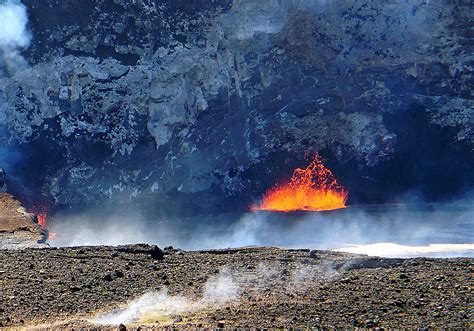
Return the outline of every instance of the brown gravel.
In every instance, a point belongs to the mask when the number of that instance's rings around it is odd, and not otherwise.
[[[11,250],[0,250],[1,267],[0,274],[1,293],[0,322],[3,327],[33,326],[41,324],[59,322],[56,326],[69,327],[92,326],[85,320],[98,312],[117,307],[146,292],[167,287],[170,295],[183,295],[191,299],[200,298],[207,279],[225,268],[241,289],[239,297],[218,307],[174,316],[167,320],[148,321],[148,326],[174,325],[178,327],[313,327],[319,326],[332,327],[443,327],[470,328],[472,260],[468,258],[444,259],[419,258],[413,259],[391,259],[373,258],[325,251],[291,250],[272,248],[254,248],[193,252],[167,249],[162,260],[157,250],[151,255],[152,246],[134,245],[117,247],[90,247]]]

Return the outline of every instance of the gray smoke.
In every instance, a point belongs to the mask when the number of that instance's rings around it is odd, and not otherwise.
[[[18,0],[7,0],[0,3],[0,77],[13,75],[14,73],[27,67],[27,63],[23,56],[19,53],[30,45],[31,38],[31,34],[28,29],[28,19],[26,7]]]

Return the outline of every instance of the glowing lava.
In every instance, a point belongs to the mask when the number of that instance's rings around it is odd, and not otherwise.
[[[39,213],[35,216],[37,216],[38,223],[42,228],[46,228],[47,224],[46,215],[46,213]]]
[[[290,181],[282,185],[278,185],[265,193],[260,205],[255,205],[251,207],[251,211],[263,210],[288,212],[292,211],[301,210],[324,211],[345,208],[348,195],[348,191],[338,184],[332,172],[323,165],[321,156],[316,154],[314,159],[306,169],[296,168]]]
[[[36,216],[38,224],[39,224],[42,229],[46,229],[47,227],[47,219],[46,208],[42,207],[36,207],[36,211],[34,213]],[[57,232],[50,232],[49,230],[48,235],[48,239],[57,239],[58,235]]]
[[[44,230],[47,226],[47,218],[46,207],[41,205],[35,205],[28,211],[31,213],[35,215],[37,220],[38,225],[40,225]]]

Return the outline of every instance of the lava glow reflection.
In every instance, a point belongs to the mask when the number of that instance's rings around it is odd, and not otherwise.
[[[255,205],[251,207],[251,211],[263,210],[288,212],[292,211],[301,210],[324,211],[345,208],[348,195],[348,191],[338,184],[332,172],[323,165],[321,157],[317,155],[306,169],[296,168],[290,181],[282,185],[278,185],[266,192],[260,205]]]

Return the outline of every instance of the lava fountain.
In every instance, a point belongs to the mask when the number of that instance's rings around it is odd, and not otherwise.
[[[30,212],[36,216],[37,221],[38,225],[40,225],[41,228],[46,229],[47,227],[47,216],[46,207],[41,205],[34,205],[30,211]]]
[[[46,217],[46,213],[38,213],[40,214],[36,214],[38,222],[38,223],[42,228],[46,228],[47,224]]]
[[[58,235],[56,232],[52,232],[48,230],[48,226],[46,208],[44,207],[40,207],[36,206],[34,209],[36,210],[33,212],[36,216],[37,222],[40,227],[45,230],[47,230],[48,239],[57,239]]]
[[[325,167],[320,156],[316,154],[313,160],[306,169],[299,168],[295,169],[291,179],[282,185],[277,185],[273,188],[269,189],[264,195],[260,205],[251,206],[251,211],[257,211],[261,210],[289,212],[300,210],[323,211],[345,208],[348,195],[348,191],[338,183],[331,171]]]

